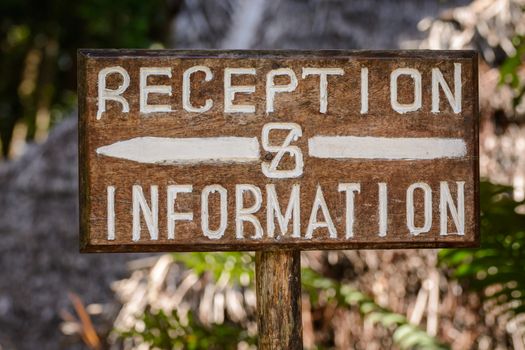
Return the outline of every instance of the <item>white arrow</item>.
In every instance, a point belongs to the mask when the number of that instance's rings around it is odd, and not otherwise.
[[[316,136],[308,140],[309,155],[318,158],[351,159],[370,159],[393,160],[424,160],[444,158],[458,158],[466,156],[466,145],[463,139],[449,138],[397,138],[375,137],[337,136]]]
[[[131,139],[117,142],[106,146],[100,147],[96,150],[97,154],[134,161],[139,163],[162,164],[178,164],[230,162],[254,162],[260,159],[258,138],[230,137],[188,138],[138,137]]]

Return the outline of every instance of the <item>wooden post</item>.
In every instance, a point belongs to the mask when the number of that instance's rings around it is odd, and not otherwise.
[[[258,316],[259,350],[279,349],[294,350],[303,348],[302,338],[301,291],[300,250],[279,250],[275,251],[256,251],[256,287]]]

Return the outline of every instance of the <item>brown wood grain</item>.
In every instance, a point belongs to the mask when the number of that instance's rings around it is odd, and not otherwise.
[[[322,249],[472,247],[479,243],[478,58],[474,51],[202,51],[80,50],[78,56],[79,103],[80,121],[79,125],[81,250],[85,252],[257,250],[293,249]],[[275,154],[261,149],[259,161],[248,163],[147,164],[96,154],[97,148],[140,137],[187,138],[208,138],[224,136],[256,137],[260,144],[263,125],[269,123],[296,123],[301,127],[302,136],[292,143],[302,151],[304,162],[303,174],[295,178],[276,179],[266,177],[261,170],[261,163],[271,161]],[[402,138],[455,138],[464,140],[467,148],[465,157],[424,160],[331,159],[314,158],[308,155],[308,140],[318,135]],[[277,222],[275,237],[266,235],[267,184],[274,184],[282,211],[286,209],[293,184],[300,185],[301,237],[291,237],[291,224],[286,235],[281,235]],[[422,76],[422,107],[419,111],[402,114],[393,111],[390,100],[390,74],[395,68],[416,68]],[[201,227],[201,192],[204,187],[217,184],[227,189],[227,228],[222,238],[214,240],[203,235]],[[439,187],[442,181],[448,182],[454,200],[456,181],[465,181],[465,235],[440,235]],[[122,95],[129,101],[130,113],[123,113],[120,103],[107,102],[107,111],[97,120],[98,73],[102,68],[122,66],[130,74],[130,86]],[[262,206],[255,215],[265,232],[261,239],[253,239],[253,225],[244,224],[244,239],[236,238],[235,211],[235,188],[239,183],[258,186],[262,193]],[[412,236],[407,228],[406,191],[410,185],[419,182],[427,183],[432,191],[432,224],[429,232]],[[132,241],[132,185],[142,186],[146,200],[150,202],[150,185],[158,186],[158,240],[150,240],[145,222],[141,216],[141,239]],[[149,104],[170,104],[173,112],[145,114],[139,112],[139,72],[141,67],[171,67],[172,77],[150,77],[149,84],[171,85],[173,95],[151,94]],[[431,113],[432,68],[439,68],[447,82],[452,86],[454,63],[462,64],[462,111],[456,115],[441,90],[439,113]],[[255,85],[254,94],[237,94],[233,103],[255,105],[255,113],[224,113],[224,71],[226,67],[255,68],[258,74],[233,77],[232,85]],[[299,82],[295,91],[276,94],[274,113],[266,113],[266,73],[278,68],[291,68]],[[304,238],[317,186],[321,187],[338,236],[331,238],[326,228],[315,229],[311,239]],[[177,221],[174,240],[167,237],[167,188],[171,185],[193,185],[192,193],[178,195],[176,211],[193,213],[193,221]],[[209,67],[213,74],[213,80],[205,81],[203,72],[192,75],[191,103],[201,107],[211,97],[214,106],[203,114],[183,110],[181,88],[183,71],[196,65]],[[328,107],[326,113],[319,113],[319,76],[300,77],[303,67],[340,67],[345,75],[328,77]],[[345,195],[337,190],[340,183],[360,183],[361,191],[355,198],[354,237],[345,237]],[[388,185],[388,231],[385,237],[378,236],[378,182]],[[115,240],[107,240],[107,186],[115,186]],[[369,72],[369,111],[360,114],[360,67],[367,67]],[[409,78],[399,78],[399,103],[410,103],[413,99],[413,86]],[[218,195],[210,197],[210,226],[215,229],[219,224]],[[423,195],[415,191],[415,225],[423,225]],[[272,143],[282,143],[287,133],[274,132],[270,136]],[[295,160],[285,154],[281,166],[285,169],[293,168]],[[113,74],[107,80],[109,87],[116,88],[122,80]],[[254,198],[247,195],[244,206],[252,205]],[[278,77],[275,83],[288,84],[287,78]],[[452,217],[448,215],[449,230],[453,231]]]
[[[276,350],[283,349],[298,350],[303,348],[302,335],[301,296],[300,250],[281,250],[279,251],[261,251],[256,253],[256,285],[258,320],[258,331],[259,335],[258,348],[262,350]]]

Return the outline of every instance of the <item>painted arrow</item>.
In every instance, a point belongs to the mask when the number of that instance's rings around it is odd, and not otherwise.
[[[320,158],[351,159],[403,160],[424,160],[444,158],[459,158],[466,155],[466,144],[464,140],[453,138],[397,138],[375,137],[337,136],[316,136],[308,139],[309,153],[310,156]]]
[[[236,163],[256,162],[260,160],[260,146],[257,138],[237,137],[181,138],[146,137],[137,137],[97,148],[97,154],[143,163],[156,164]],[[334,159],[409,160],[424,160],[444,158],[460,158],[466,155],[466,144],[464,140],[456,138],[397,138],[375,137],[341,136],[316,136],[308,139],[308,152],[311,157]]]
[[[97,154],[143,163],[156,164],[180,164],[230,162],[237,162],[241,163],[250,162],[257,162],[260,158],[258,138],[232,137],[188,138],[137,137],[127,140],[121,141],[105,146],[97,148]]]

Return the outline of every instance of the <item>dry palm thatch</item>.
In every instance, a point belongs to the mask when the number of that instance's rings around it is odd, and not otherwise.
[[[136,349],[145,347],[142,337],[128,338],[124,341],[116,341],[119,332],[133,330],[140,334],[144,328],[143,315],[148,312],[171,314],[174,309],[183,322],[187,322],[189,315],[193,314],[204,327],[211,327],[225,323],[233,323],[246,330],[252,336],[256,336],[255,299],[253,288],[253,255],[246,253],[215,253],[211,254],[189,253],[185,255],[166,255],[156,260],[138,261],[136,269],[129,278],[115,283],[114,288],[123,303],[123,307],[115,321],[114,341],[116,348]],[[373,296],[377,305],[404,315],[413,323],[421,326],[431,335],[437,335],[457,349],[469,348],[477,339],[485,337],[485,342],[494,346],[493,339],[497,338],[488,327],[480,326],[482,321],[476,311],[480,306],[477,297],[463,292],[458,284],[449,282],[436,267],[434,251],[334,251],[303,253],[302,266],[343,284]],[[382,349],[393,347],[392,333],[395,327],[384,327],[375,323],[369,316],[363,318],[358,307],[335,302],[333,297],[336,292],[333,287],[312,287],[312,283],[307,276],[304,281],[303,306],[304,340],[306,348],[312,348],[316,345],[334,346],[340,349]]]

